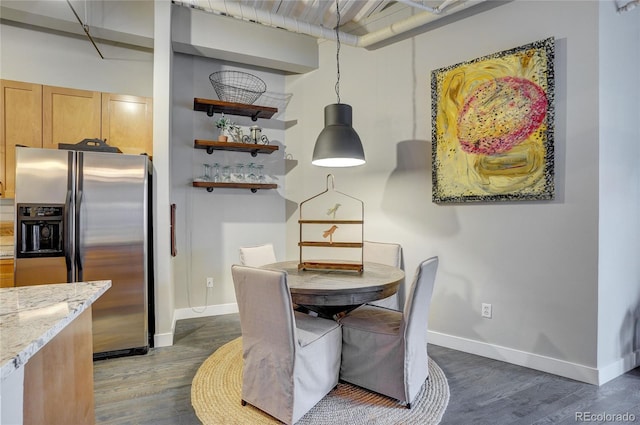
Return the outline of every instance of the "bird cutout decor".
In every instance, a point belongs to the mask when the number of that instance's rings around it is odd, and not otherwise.
[[[340,203],[336,203],[333,207],[328,209],[326,214],[332,216],[333,219],[335,219],[336,213],[338,209],[341,205]]]
[[[336,229],[338,229],[338,226],[334,225],[331,226],[331,227],[323,232],[323,238],[325,238],[329,237],[329,243],[333,243],[332,237]]]
[[[325,190],[301,202],[299,206],[299,229],[300,235],[299,244],[299,270],[316,270],[363,273],[364,269],[363,255],[364,203],[358,199],[335,189],[334,175],[328,173]]]

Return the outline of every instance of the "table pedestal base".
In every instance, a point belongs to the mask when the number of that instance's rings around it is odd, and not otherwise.
[[[353,305],[339,306],[328,306],[306,305],[302,305],[298,304],[297,310],[303,312],[307,313],[311,311],[317,313],[318,317],[321,317],[327,319],[335,320],[337,315],[342,315],[347,313],[351,311],[360,306],[360,304]]]

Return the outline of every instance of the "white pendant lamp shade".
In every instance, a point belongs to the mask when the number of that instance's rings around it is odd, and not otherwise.
[[[325,126],[318,137],[314,149],[312,160],[313,165],[325,167],[348,167],[361,165],[365,163],[364,151],[360,138],[352,126],[352,109],[350,105],[341,103],[327,105],[324,110],[324,116]]]

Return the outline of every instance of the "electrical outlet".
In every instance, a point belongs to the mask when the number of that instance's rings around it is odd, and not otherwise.
[[[214,281],[213,277],[208,277],[207,276],[206,283],[207,288],[213,288],[214,285]]]
[[[487,303],[482,303],[481,309],[481,313],[482,317],[487,318],[492,318],[492,305]]]

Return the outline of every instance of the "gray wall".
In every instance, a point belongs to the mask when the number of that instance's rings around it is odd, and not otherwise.
[[[279,146],[279,150],[269,155],[259,154],[254,158],[249,153],[217,151],[210,156],[203,150],[193,148],[194,139],[216,140],[218,133],[214,123],[221,115],[217,113],[212,117],[193,110],[194,97],[218,99],[209,80],[209,74],[221,70],[244,70],[264,80],[269,92],[284,93],[284,76],[263,70],[242,68],[211,59],[176,53],[174,57],[171,154],[172,168],[172,201],[177,204],[178,253],[175,268],[175,298],[178,318],[227,312],[229,308],[235,310],[235,296],[231,275],[231,265],[239,263],[239,247],[273,243],[280,260],[285,258],[284,142],[284,122],[277,117],[271,120],[260,119],[254,123],[249,117],[227,116],[243,128],[246,135],[250,125],[260,125],[271,144]],[[221,165],[252,162],[264,165],[265,173],[280,187],[276,190],[263,190],[253,193],[248,190],[219,188],[210,193],[204,189],[191,187],[192,180],[203,174],[203,164],[217,163]],[[214,289],[206,289],[206,277],[214,277]]]
[[[613,12],[606,2],[601,2],[599,23],[600,33],[598,48],[599,52],[599,91],[598,96],[600,124],[599,133],[599,268],[598,297],[598,367],[605,376],[614,376],[635,365],[640,343],[640,264],[637,257],[640,250],[640,222],[638,213],[640,208],[640,99],[640,7],[630,13],[618,14]]]
[[[558,2],[517,1],[378,50],[370,51],[341,46],[341,99],[354,108],[354,125],[364,143],[368,164],[355,169],[332,169],[338,189],[365,201],[365,239],[398,242],[403,244],[407,274],[412,275],[419,261],[432,255],[440,255],[441,262],[430,315],[431,342],[485,355],[591,382],[601,380],[596,367],[605,367],[622,355],[618,335],[612,339],[609,334],[619,323],[619,315],[598,334],[599,287],[611,284],[599,281],[599,212],[601,167],[599,161],[599,2],[566,1]],[[521,202],[451,205],[438,205],[431,203],[431,121],[430,74],[432,70],[553,36],[556,40],[556,91],[555,166],[556,200],[549,202]],[[320,44],[320,69],[314,73],[287,78],[287,90],[295,93],[288,111],[300,124],[287,131],[288,150],[300,163],[287,177],[287,199],[297,203],[324,189],[326,170],[309,165],[315,138],[322,128],[322,107],[335,101],[335,43],[325,42]],[[637,224],[638,211],[637,194],[609,206],[610,216],[620,207],[627,209],[617,229],[627,226],[634,232],[626,237],[613,236],[617,252],[626,250],[638,257]],[[638,298],[621,300],[630,291],[626,285],[639,279],[637,266],[617,260],[607,267],[609,277],[625,276],[615,297],[605,303],[607,311],[627,310],[637,305]],[[287,252],[294,252],[299,237],[295,214],[287,222]],[[617,15],[608,2],[610,27],[639,17],[636,9],[632,17]],[[624,100],[637,112],[637,81]],[[480,318],[481,303],[493,303],[493,319]],[[608,346],[598,359],[598,339],[607,336]],[[637,55],[629,62],[631,78],[637,79]],[[609,44],[613,61],[626,53]],[[637,166],[633,166],[633,173],[625,185],[637,185]],[[626,154],[622,148],[609,153],[615,162]],[[633,42],[637,52],[637,31]]]

